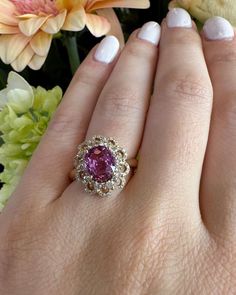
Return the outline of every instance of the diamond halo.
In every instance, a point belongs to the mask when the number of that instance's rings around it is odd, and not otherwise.
[[[109,197],[114,189],[123,189],[126,182],[126,177],[130,171],[130,167],[127,161],[127,154],[125,150],[119,146],[115,139],[102,136],[95,136],[90,140],[88,140],[79,145],[77,154],[74,159],[75,175],[75,179],[83,183],[86,192],[99,195],[101,197]]]

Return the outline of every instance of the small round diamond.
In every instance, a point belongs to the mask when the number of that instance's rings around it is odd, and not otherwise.
[[[116,164],[116,162],[115,158],[112,153],[107,147],[103,146],[99,145],[101,146],[96,146],[88,150],[88,151],[85,156],[85,163],[87,172],[92,176],[95,181],[102,183],[102,182],[106,182],[112,179],[114,172]]]

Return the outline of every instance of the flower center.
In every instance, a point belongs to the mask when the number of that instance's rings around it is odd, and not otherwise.
[[[55,1],[53,0],[11,0],[11,2],[15,5],[17,9],[20,14],[32,14],[39,15],[44,14],[48,15],[51,14],[55,15],[58,14],[58,10],[55,4]]]

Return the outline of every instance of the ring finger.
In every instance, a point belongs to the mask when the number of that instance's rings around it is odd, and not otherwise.
[[[152,91],[157,57],[157,47],[160,37],[160,26],[154,22],[149,22],[143,26],[139,32],[134,32],[130,38],[119,59],[99,98],[90,122],[86,138],[90,139],[95,135],[100,135],[113,138],[128,152],[128,158],[134,158],[137,154],[142,137],[146,115]]]
[[[156,46],[159,41],[160,35],[160,28],[158,24],[154,22],[150,22],[145,24],[139,33],[134,32],[130,38],[122,54],[100,96],[89,126],[87,137],[99,134],[113,137],[118,140],[121,146],[127,150],[129,157],[135,157],[138,151],[144,126],[147,109],[149,105],[149,101],[152,91],[157,55],[157,50]]]

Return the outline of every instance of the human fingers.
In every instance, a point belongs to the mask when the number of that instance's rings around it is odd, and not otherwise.
[[[160,36],[160,26],[154,22],[149,22],[142,27],[140,31],[135,31],[129,39],[122,53],[99,98],[90,123],[86,137],[87,139],[91,139],[94,135],[100,135],[114,138],[122,148],[126,149],[129,159],[136,157],[141,141],[150,99],[153,88],[154,76],[158,52],[157,46]],[[93,166],[93,174],[96,179],[96,174],[100,173],[104,179],[109,179],[107,173],[112,170],[101,170]],[[78,184],[76,183],[72,185],[75,187],[74,191],[78,191]],[[102,190],[107,191],[108,187],[104,183]],[[95,185],[88,183],[89,189]],[[123,182],[119,177],[116,181]]]
[[[146,184],[146,192],[160,208],[160,201],[168,207],[182,208],[174,211],[185,218],[186,214],[190,214],[193,220],[199,220],[200,216],[199,205],[199,188],[203,163],[208,137],[212,105],[212,88],[202,49],[201,39],[189,15],[185,10],[178,8],[172,10],[168,13],[166,21],[162,24],[162,35],[160,43],[160,51],[154,93],[151,103],[147,121],[143,145],[141,149],[139,168],[136,177],[137,185],[141,181]],[[152,203],[149,198],[148,202]]]
[[[214,94],[214,99],[213,110],[209,141],[203,175],[201,193],[201,202],[204,221],[211,232],[218,236],[225,237],[232,239],[236,239],[236,201],[235,197],[236,187],[235,177],[236,173],[236,160],[235,156],[236,142],[236,102],[235,98],[236,88],[235,80],[236,74],[236,42],[234,30],[230,23],[226,20],[220,17],[215,17],[208,20],[205,24],[202,36],[203,46],[208,67],[213,86]]]
[[[152,90],[158,50],[157,46],[160,36],[160,28],[158,24],[154,22],[148,22],[139,33],[135,31],[130,38],[119,59],[100,96],[89,126],[87,134],[87,139],[96,134],[100,134],[113,137],[117,139],[121,145],[125,147],[130,157],[136,157],[141,139],[147,110]],[[145,40],[143,34],[148,34]]]

